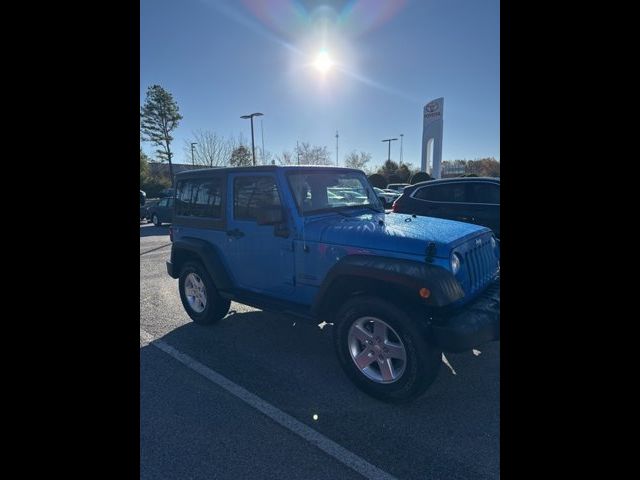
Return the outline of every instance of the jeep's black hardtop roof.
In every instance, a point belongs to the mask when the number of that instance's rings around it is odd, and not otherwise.
[[[274,172],[278,170],[290,171],[315,170],[340,171],[346,172],[348,171],[364,173],[358,169],[337,166],[315,165],[289,165],[285,166],[275,165],[261,165],[259,166],[237,167],[213,167],[181,171],[174,176],[177,178],[192,176],[197,176],[205,174],[218,173],[231,173],[240,172],[244,173],[259,172]]]

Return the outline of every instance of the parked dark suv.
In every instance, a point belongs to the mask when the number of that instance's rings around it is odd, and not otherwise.
[[[405,189],[402,196],[397,199],[392,207],[394,212],[449,219],[485,226],[493,230],[496,237],[500,239],[500,179],[491,177],[461,177],[455,178],[432,180],[418,183]]]
[[[484,227],[441,219],[387,213],[362,170],[333,167],[259,166],[251,167],[195,170],[177,173],[174,220],[170,232],[172,247],[167,272],[178,281],[179,294],[187,314],[198,324],[214,324],[226,316],[232,301],[313,321],[331,323],[337,357],[347,376],[367,394],[392,402],[407,401],[421,394],[435,380],[444,351],[461,352],[499,338],[500,294],[497,243],[491,231]]]
[[[173,223],[174,198],[172,197],[160,199],[156,204],[148,208],[147,218],[153,222],[155,226],[160,226],[164,223]]]

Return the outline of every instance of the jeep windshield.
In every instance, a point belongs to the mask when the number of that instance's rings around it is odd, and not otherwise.
[[[365,208],[382,213],[384,210],[377,196],[370,186],[364,174],[355,172],[319,171],[315,172],[288,173],[288,178],[298,209],[303,215],[335,211],[339,212],[346,209]]]

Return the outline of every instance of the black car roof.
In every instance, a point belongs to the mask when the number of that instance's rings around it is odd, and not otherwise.
[[[435,179],[419,182],[410,186],[413,187],[418,186],[440,184],[444,183],[461,182],[479,182],[477,181],[485,182],[489,181],[495,183],[500,183],[500,177],[450,177],[452,178],[440,179]]]

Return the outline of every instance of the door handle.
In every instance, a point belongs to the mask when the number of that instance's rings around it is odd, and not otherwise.
[[[237,228],[233,229],[235,230],[231,230],[227,231],[227,235],[230,237],[237,238],[243,237],[245,234]]]

